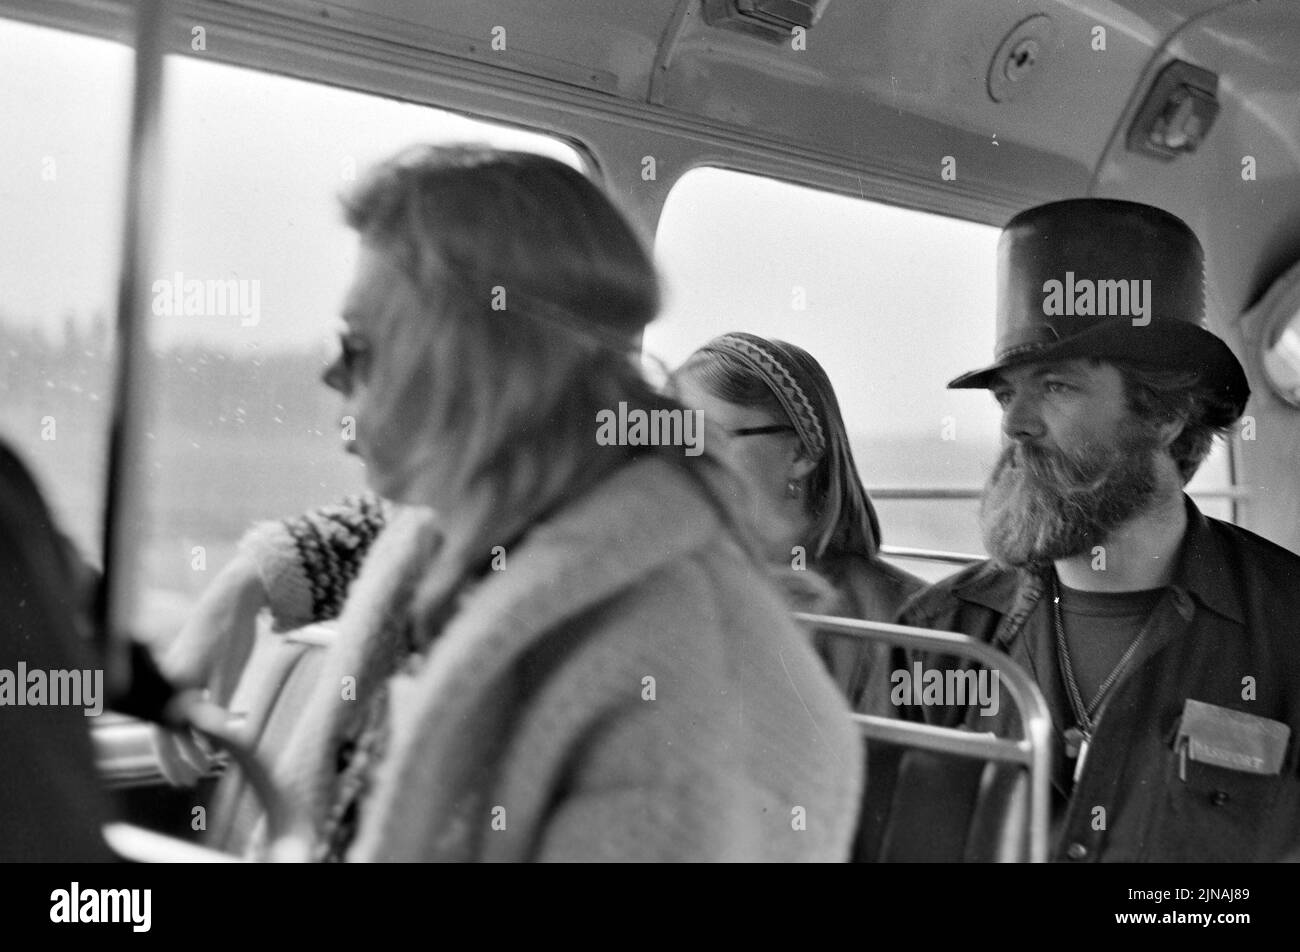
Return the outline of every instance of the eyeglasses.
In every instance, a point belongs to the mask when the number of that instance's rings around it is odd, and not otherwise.
[[[760,435],[789,431],[791,432],[795,431],[795,427],[788,425],[781,425],[775,424],[761,426],[730,429],[725,429],[724,432],[734,437],[738,437]]]

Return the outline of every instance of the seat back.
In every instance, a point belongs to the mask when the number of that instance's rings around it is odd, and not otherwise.
[[[1047,860],[1051,722],[1044,700],[1032,678],[1006,654],[967,636],[912,627],[801,613],[797,619],[817,630],[975,662],[998,673],[1019,714],[1024,736],[1014,739],[867,714],[851,714],[866,742],[867,782],[853,854],[856,861],[926,862]]]
[[[866,801],[876,808],[864,807],[854,854],[855,862],[1023,862],[1029,858],[1027,836],[1028,771],[1017,767],[925,750],[877,744],[873,747],[889,752],[873,756],[872,765],[880,766],[889,758],[895,762],[891,771],[867,775],[876,793]]]
[[[229,705],[232,713],[244,715],[243,735],[261,762],[273,769],[283,755],[301,713],[317,683],[328,642],[328,629],[315,625],[305,633],[275,634],[261,627],[251,655]],[[206,846],[235,854],[243,854],[265,811],[244,773],[232,764],[222,777],[211,800],[209,827]]]

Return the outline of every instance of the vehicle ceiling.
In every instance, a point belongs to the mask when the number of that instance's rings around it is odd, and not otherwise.
[[[1217,265],[1217,293],[1225,313],[1235,313],[1257,297],[1300,248],[1296,210],[1300,188],[1286,187],[1300,172],[1300,3],[1276,0],[831,0],[800,51],[787,39],[764,39],[710,25],[699,0],[175,0],[183,20],[243,22],[256,29],[303,24],[308,43],[370,41],[372,57],[408,54],[433,73],[482,79],[487,88],[504,75],[517,84],[501,101],[530,86],[534,95],[577,98],[640,119],[690,128],[707,147],[695,159],[745,165],[743,153],[797,158],[801,180],[995,224],[1042,200],[1091,194],[1139,198],[1181,214],[1199,231]],[[1124,132],[1155,75],[1174,56],[1218,73],[1221,112],[1198,153],[1168,163],[1127,151]],[[1052,34],[1032,74],[1011,101],[995,102],[988,93],[989,64],[1013,27],[1040,13],[1051,19]],[[130,8],[124,0],[0,0],[0,5],[48,19],[55,8]],[[1244,189],[1239,170],[1244,154],[1255,156],[1260,178]],[[956,180],[940,178],[945,155],[956,159]],[[506,51],[491,48],[495,27],[505,28]],[[1095,28],[1105,28],[1105,51],[1094,49]]]
[[[1254,154],[1261,170],[1255,191],[1277,206],[1277,181],[1300,175],[1300,6],[1278,0],[831,0],[821,21],[808,31],[806,50],[711,26],[701,14],[701,0],[330,0],[293,0],[292,6],[318,16],[327,12],[332,27],[403,39],[407,44],[508,68],[738,132],[774,150],[791,149],[873,179],[926,187],[938,209],[999,224],[1020,208],[1053,198],[1091,194],[1124,195],[1167,206],[1210,231],[1245,223],[1270,229],[1242,248],[1236,233],[1222,261],[1224,310],[1238,311],[1297,251],[1291,207],[1260,209],[1261,199],[1238,194],[1226,221],[1206,219],[1194,195],[1240,188],[1240,156]],[[1123,133],[1155,73],[1173,55],[1217,72],[1222,110],[1209,140],[1198,154],[1167,163],[1127,152]],[[1009,30],[1035,13],[1050,16],[1054,35],[1031,84],[1011,102],[994,102],[986,89],[990,62]],[[509,56],[489,48],[495,26],[505,27]],[[957,181],[939,179],[943,156],[957,158]],[[1106,50],[1094,50],[1094,27],[1106,28]],[[265,0],[237,0],[241,5],[266,6]]]

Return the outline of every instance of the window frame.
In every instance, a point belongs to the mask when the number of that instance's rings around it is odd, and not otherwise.
[[[935,214],[941,217],[984,224],[989,223],[882,198],[871,197],[862,192],[850,195],[809,182],[773,175],[742,163],[701,161],[684,170],[677,176],[665,197],[664,206],[685,177],[692,171],[706,169],[760,177],[777,184],[808,188],[857,201],[886,205],[904,210]],[[871,498],[882,500],[932,501],[978,500],[983,487],[959,484],[947,485],[941,484],[917,488],[890,486],[864,486]],[[1226,500],[1230,508],[1230,522],[1239,524],[1241,503],[1250,499],[1251,493],[1239,480],[1238,448],[1235,436],[1230,435],[1222,441],[1226,451],[1227,486],[1223,488],[1199,489],[1187,492],[1193,499]],[[934,549],[884,545],[881,552],[898,558],[915,559],[960,565],[983,560],[984,556]],[[662,214],[657,221],[654,239],[657,246],[661,234]]]

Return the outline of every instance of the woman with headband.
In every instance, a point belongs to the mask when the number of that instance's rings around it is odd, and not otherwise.
[[[692,354],[673,377],[678,397],[687,405],[701,410],[712,425],[707,438],[748,486],[751,520],[769,562],[814,570],[835,588],[834,604],[818,607],[827,613],[878,621],[892,621],[901,604],[925,583],[879,558],[880,524],[856,467],[836,396],[824,370],[810,354],[795,345],[746,333],[730,333],[714,339]],[[883,667],[887,649],[818,633],[816,647],[856,710],[887,715],[892,711]]]
[[[315,830],[314,856],[328,860],[839,860],[847,856],[861,780],[861,750],[841,698],[758,564],[748,527],[732,516],[732,477],[710,454],[690,455],[683,446],[606,445],[596,436],[598,415],[617,407],[684,412],[642,378],[636,341],[658,306],[657,275],[631,229],[591,180],[540,155],[426,147],[386,162],[345,202],[348,222],[361,238],[360,264],[344,310],[341,356],[324,376],[357,424],[356,452],[381,503],[349,514],[321,513],[255,530],[245,543],[245,560],[203,609],[232,617],[257,608],[245,585],[268,593],[281,627],[338,613],[338,634],[276,771],[305,807]],[[217,653],[247,654],[185,631],[164,667],[190,684],[209,684]],[[369,550],[354,582],[333,571],[333,552]]]

